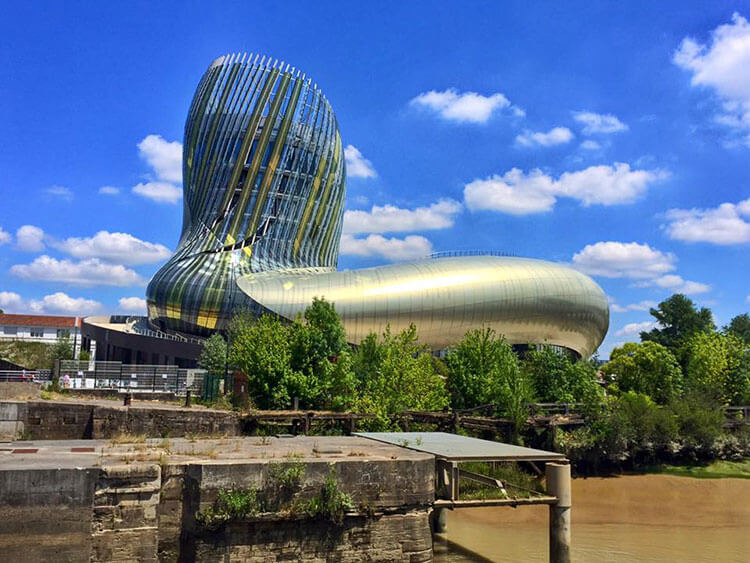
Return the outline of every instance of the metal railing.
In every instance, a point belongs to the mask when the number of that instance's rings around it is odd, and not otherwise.
[[[119,362],[85,362],[73,360],[60,361],[59,374],[59,382],[62,387],[73,389],[103,389],[124,392],[171,392],[183,396],[189,388],[194,395],[202,392],[205,370],[179,368],[175,365],[163,365],[123,364]]]
[[[451,250],[449,251],[440,251],[432,253],[427,257],[431,259],[435,259],[455,257],[478,256],[489,256],[512,257],[518,256],[516,254],[499,251],[489,250]]]
[[[28,382],[43,383],[51,381],[52,377],[52,370],[0,370],[0,382]]]

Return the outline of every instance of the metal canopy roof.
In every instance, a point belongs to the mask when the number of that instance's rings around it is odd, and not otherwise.
[[[355,435],[433,455],[451,461],[557,461],[566,459],[563,454],[463,436],[440,432],[359,432]]]

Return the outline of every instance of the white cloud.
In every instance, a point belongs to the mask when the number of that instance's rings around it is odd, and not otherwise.
[[[102,304],[94,300],[83,298],[74,298],[62,292],[56,292],[56,293],[48,295],[39,300],[30,300],[27,307],[34,313],[53,313],[73,315],[77,316],[97,313],[102,311],[103,307]]]
[[[10,312],[17,312],[23,310],[23,301],[20,295],[14,292],[4,291],[0,291],[0,309],[7,313]]]
[[[132,313],[146,314],[147,307],[146,300],[139,297],[124,297],[120,298],[118,302],[120,310],[125,312]]]
[[[605,134],[620,132],[628,129],[627,125],[619,120],[615,115],[609,114],[602,114],[586,111],[581,111],[577,112],[573,112],[573,118],[578,122],[584,125],[582,132],[587,135],[596,134],[600,133]]]
[[[12,292],[0,292],[0,306],[5,312],[47,314],[85,315],[101,312],[103,308],[102,304],[96,301],[84,298],[73,298],[62,292],[47,295],[41,299],[25,301],[19,294]]]
[[[473,210],[492,210],[517,215],[546,212],[552,210],[559,196],[579,200],[585,206],[596,204],[603,205],[615,205],[632,203],[642,196],[649,186],[667,177],[669,173],[659,170],[632,170],[627,163],[616,163],[612,166],[606,165],[593,166],[576,172],[565,172],[557,180],[536,168],[527,174],[516,168],[510,170],[503,176],[495,175],[483,180],[477,179],[465,185],[464,196],[468,207]]]
[[[57,185],[53,185],[45,189],[44,192],[49,195],[66,201],[71,201],[74,196],[73,192],[69,189],[65,187]]]
[[[656,301],[644,300],[639,302],[626,305],[627,306],[622,306],[616,303],[612,303],[610,307],[612,311],[618,313],[622,313],[632,311],[637,311],[646,312],[658,305]]]
[[[366,257],[382,257],[392,261],[400,261],[424,257],[432,253],[432,243],[424,237],[416,235],[408,235],[404,239],[394,238],[387,238],[377,234],[371,234],[364,238],[356,238],[348,234],[344,234],[341,239],[340,250],[341,255],[352,255]]]
[[[606,241],[588,245],[573,256],[573,265],[578,269],[590,275],[612,278],[652,279],[663,275],[675,269],[676,257],[669,253],[665,253],[653,248],[646,244]]]
[[[547,132],[534,132],[526,130],[521,134],[516,137],[516,143],[522,146],[527,147],[541,146],[545,147],[568,143],[574,136],[572,132],[566,127],[555,127]]]
[[[589,139],[584,141],[583,141],[580,146],[582,150],[592,150],[590,151],[602,149],[601,148],[601,144],[596,141]]]
[[[1,227],[0,228],[0,245],[5,244],[10,242],[12,238],[11,234],[6,231]]]
[[[98,193],[104,195],[118,195],[120,192],[120,188],[112,186],[103,186],[99,188]]]
[[[44,232],[41,228],[31,225],[25,225],[16,230],[16,245],[19,250],[30,252],[37,252],[43,250],[45,247],[45,236]]]
[[[76,258],[100,258],[107,261],[128,265],[134,265],[154,263],[168,258],[171,253],[169,249],[163,245],[141,240],[128,233],[111,233],[107,231],[100,231],[92,237],[84,238],[72,237],[53,245],[58,249]]]
[[[700,282],[685,280],[680,275],[670,274],[656,279],[648,283],[655,286],[668,289],[675,293],[681,293],[687,295],[704,293],[711,290],[711,286]]]
[[[629,323],[615,333],[616,336],[638,336],[641,332],[648,331],[656,327],[658,323],[654,321],[645,321],[643,322],[633,323]]]
[[[460,93],[455,87],[442,91],[433,90],[418,95],[409,102],[413,106],[427,109],[436,113],[442,118],[449,121],[475,123],[486,123],[496,110],[507,108],[511,108],[515,115],[523,115],[523,110],[511,106],[510,101],[501,93],[497,93],[487,96],[473,92],[466,92]]]
[[[147,161],[154,170],[158,179],[168,182],[177,183],[182,183],[182,144],[177,141],[168,142],[159,135],[151,134],[143,139],[138,145],[140,156]]]
[[[371,162],[362,155],[362,154],[357,148],[350,144],[344,150],[345,154],[347,177],[372,178],[378,176]]]
[[[149,182],[147,183],[140,183],[132,188],[132,191],[138,195],[148,198],[160,203],[168,203],[173,204],[178,202],[182,196],[182,190],[178,187],[172,184],[165,182]]]
[[[401,208],[391,205],[380,206],[374,205],[369,212],[361,210],[349,210],[345,212],[344,217],[343,231],[348,234],[367,233],[403,232],[440,229],[451,227],[454,223],[454,217],[462,208],[460,203],[451,199],[442,199],[426,207],[419,207],[413,210]]]
[[[750,73],[746,72],[750,64],[750,25],[746,19],[734,12],[731,24],[722,24],[712,31],[710,44],[701,44],[691,37],[684,38],[673,57],[674,63],[692,73],[691,85],[712,89],[722,101],[724,114],[718,117],[719,122],[746,133],[750,130]]]
[[[65,259],[59,260],[43,254],[29,264],[19,264],[11,267],[10,272],[15,276],[28,281],[58,282],[84,286],[102,285],[121,286],[129,286],[140,285],[144,282],[136,272],[122,265],[108,264],[96,258],[92,258],[76,262]]]
[[[690,242],[707,242],[722,245],[740,244],[750,242],[750,223],[743,217],[750,217],[750,198],[737,204],[729,203],[724,203],[715,208],[705,209],[673,209],[667,212],[666,216],[669,223],[663,226],[670,238]]]

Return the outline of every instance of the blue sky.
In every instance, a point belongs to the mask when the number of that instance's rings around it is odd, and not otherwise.
[[[333,104],[348,154],[347,217],[339,267],[350,268],[380,264],[443,250],[494,250],[568,263],[594,276],[613,301],[610,331],[601,352],[605,358],[614,345],[634,338],[651,321],[647,307],[680,290],[713,310],[719,324],[748,309],[748,246],[750,239],[750,31],[748,2],[680,2],[671,3],[482,2],[78,3],[5,3],[0,12],[0,133],[0,309],[54,313],[142,312],[145,284],[176,244],[182,219],[180,149],[185,116],[196,85],[210,62],[221,54],[244,51],[267,54],[293,64],[314,78]]]

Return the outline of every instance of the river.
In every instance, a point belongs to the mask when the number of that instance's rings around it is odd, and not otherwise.
[[[633,475],[616,477],[579,479],[573,480],[572,537],[572,561],[577,562],[706,562],[717,563],[750,561],[750,480],[736,479],[700,479],[662,475]],[[548,554],[548,510],[545,505],[515,508],[499,507],[462,509],[448,513],[447,543],[441,535],[435,537],[436,561],[453,563],[475,561],[516,562],[546,562]],[[452,544],[469,549],[477,555],[463,552]]]

